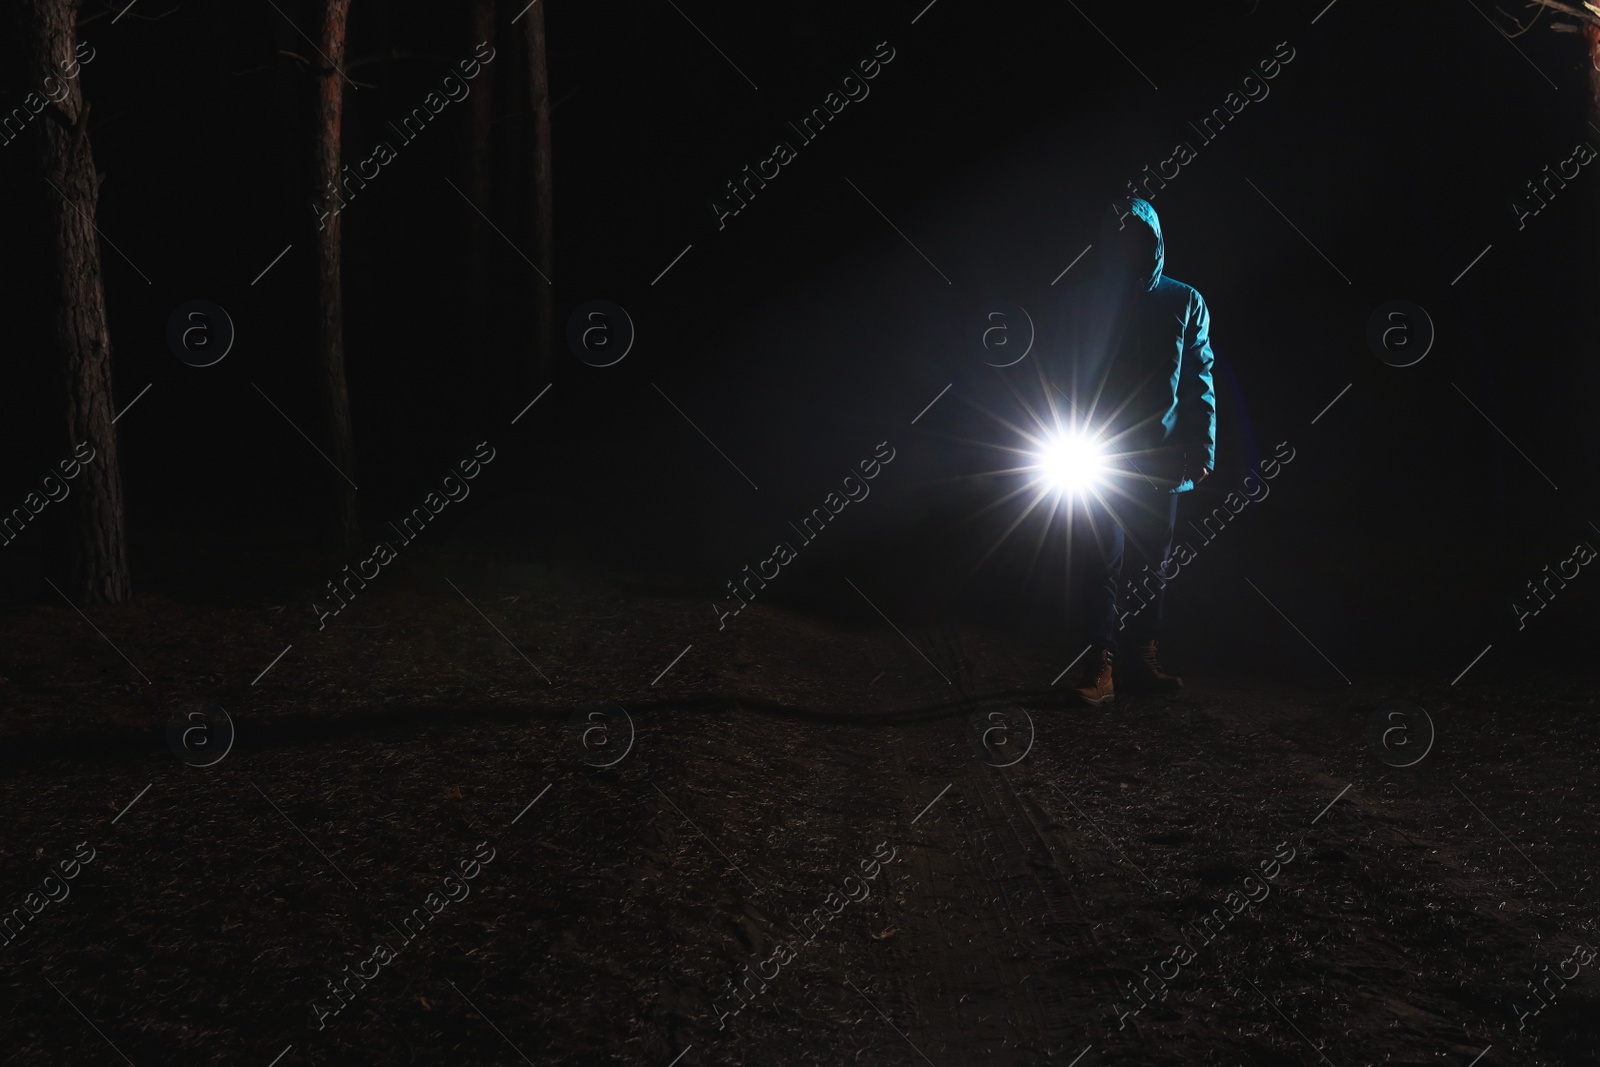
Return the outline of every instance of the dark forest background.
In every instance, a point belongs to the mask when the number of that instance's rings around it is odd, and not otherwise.
[[[1449,675],[1496,633],[1531,656],[1586,648],[1594,589],[1578,580],[1530,637],[1515,634],[1508,599],[1595,530],[1595,181],[1590,166],[1520,231],[1509,201],[1582,139],[1595,143],[1582,42],[1537,28],[1508,45],[1504,16],[1463,3],[1243,3],[1085,7],[938,2],[911,24],[919,5],[545,4],[552,108],[556,336],[577,304],[603,297],[627,308],[639,335],[625,361],[595,369],[565,350],[537,353],[531,242],[526,61],[501,3],[492,64],[494,163],[488,215],[504,234],[472,250],[476,214],[448,182],[466,188],[468,106],[453,103],[409,146],[385,132],[475,48],[465,5],[358,0],[351,7],[344,157],[353,164],[386,138],[399,154],[345,211],[345,336],[363,525],[378,529],[484,438],[503,456],[443,518],[439,545],[510,530],[497,549],[603,569],[711,600],[883,439],[903,456],[772,596],[819,607],[851,595],[829,572],[874,573],[875,588],[938,589],[1000,621],[1059,615],[1061,584],[1029,538],[977,565],[1009,514],[965,521],[1008,483],[965,476],[1008,464],[989,447],[1016,443],[995,410],[1038,384],[1032,360],[995,372],[974,353],[972,322],[997,298],[1029,308],[1047,345],[1053,279],[1091,240],[1105,202],[1184,139],[1200,153],[1153,201],[1167,229],[1168,273],[1199,288],[1212,308],[1221,432],[1218,472],[1185,506],[1207,511],[1281,440],[1298,450],[1267,501],[1247,509],[1174,595],[1174,622],[1198,648],[1237,652],[1252,640],[1210,620],[1262,608],[1240,574],[1275,592],[1337,662],[1391,659]],[[142,1],[112,24],[120,5],[84,9],[81,35],[97,52],[81,73],[101,187],[102,245],[118,407],[153,386],[118,425],[135,591],[202,603],[317,582],[323,462],[256,390],[311,427],[310,84],[303,63],[314,4]],[[28,262],[15,259],[1,300],[10,357],[0,362],[0,503],[9,508],[64,454]],[[883,40],[896,56],[822,135],[719,232],[709,203]],[[233,353],[212,368],[186,367],[165,346],[171,310],[197,297],[226,307],[238,331]],[[1431,354],[1409,369],[1383,365],[1364,342],[1368,315],[1393,298],[1422,304],[1438,330]],[[58,507],[0,556],[7,599],[44,601]],[[1296,57],[1210,146],[1189,129],[1283,40]],[[664,392],[761,488],[754,490],[665,402]],[[21,142],[0,148],[7,183],[18,184]],[[11,216],[0,239],[17,248],[24,221]],[[909,422],[948,383],[953,389],[914,428]],[[508,422],[549,382],[552,388],[514,428]]]

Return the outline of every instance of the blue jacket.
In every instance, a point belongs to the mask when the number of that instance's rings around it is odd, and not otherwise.
[[[1164,241],[1155,209],[1144,199],[1124,199],[1113,205],[1096,245],[1099,273],[1066,297],[1064,331],[1050,375],[1064,419],[1085,420],[1125,461],[1130,473],[1172,493],[1194,488],[1182,475],[1185,464],[1215,468],[1216,411],[1207,305],[1195,288],[1164,275]]]

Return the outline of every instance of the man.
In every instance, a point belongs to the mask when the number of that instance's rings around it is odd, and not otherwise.
[[[1181,679],[1164,671],[1157,660],[1157,647],[1178,497],[1208,475],[1214,467],[1216,421],[1207,305],[1195,289],[1164,275],[1164,243],[1156,211],[1143,199],[1115,202],[1096,247],[1105,251],[1098,276],[1067,300],[1066,366],[1057,368],[1053,387],[1070,401],[1075,412],[1118,458],[1108,485],[1090,496],[1087,511],[1094,571],[1083,601],[1090,633],[1088,659],[1075,691],[1080,702],[1097,708],[1115,703],[1115,681],[1128,688],[1170,690],[1182,687]]]

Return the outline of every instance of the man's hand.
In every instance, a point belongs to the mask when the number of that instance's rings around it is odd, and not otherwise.
[[[1196,486],[1213,471],[1204,465],[1198,465],[1186,460],[1183,467],[1182,480],[1191,481]]]

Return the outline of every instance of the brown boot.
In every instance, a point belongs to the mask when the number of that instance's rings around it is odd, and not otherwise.
[[[1135,648],[1125,658],[1123,674],[1125,686],[1131,690],[1135,689],[1154,692],[1165,692],[1184,688],[1181,677],[1164,672],[1157,659],[1157,642],[1153,639]]]
[[[1108,650],[1100,649],[1095,651],[1085,666],[1075,690],[1079,702],[1089,707],[1103,707],[1113,705],[1115,701],[1113,682],[1112,655]]]

